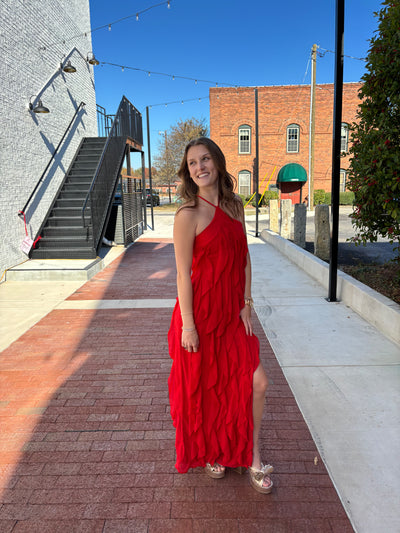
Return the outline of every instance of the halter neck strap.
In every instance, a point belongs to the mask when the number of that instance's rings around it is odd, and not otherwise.
[[[218,205],[216,205],[207,200],[201,196],[200,195],[196,195],[199,196],[197,197],[201,199],[212,206],[216,208],[217,207],[219,207],[219,203],[218,201]]]

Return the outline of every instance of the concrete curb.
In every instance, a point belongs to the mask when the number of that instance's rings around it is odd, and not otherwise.
[[[387,337],[400,345],[400,306],[388,298],[348,275],[338,270],[337,289],[338,298],[344,303],[350,307],[368,322],[379,330]],[[329,265],[323,261],[289,241],[269,230],[264,229],[260,236],[263,241],[273,246],[310,276],[322,285],[329,292]]]
[[[82,260],[67,259],[41,260],[30,260],[7,270],[5,277],[5,281],[72,281],[80,281],[84,282],[89,280],[107,266],[127,249],[122,246],[102,247],[98,257],[94,259]]]

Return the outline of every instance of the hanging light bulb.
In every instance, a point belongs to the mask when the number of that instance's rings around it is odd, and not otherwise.
[[[111,31],[111,24],[108,25],[108,30]]]
[[[183,106],[184,101],[182,99],[181,103]]]
[[[124,72],[124,66],[121,66],[121,71]]]
[[[139,19],[139,13],[136,13],[136,21],[140,20]]]
[[[170,7],[170,0],[168,0],[167,4],[168,10]]]
[[[175,80],[175,76],[174,75],[172,76],[173,82]]]
[[[148,75],[150,78],[151,73],[149,70]]]
[[[196,78],[195,82],[196,86],[198,82]]]

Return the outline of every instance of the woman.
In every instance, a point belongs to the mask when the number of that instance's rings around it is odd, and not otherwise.
[[[168,337],[170,354],[173,360],[169,383],[171,414],[176,431],[177,470],[185,473],[189,468],[202,466],[212,478],[223,478],[227,466],[241,472],[248,467],[252,485],[259,492],[270,493],[273,485],[269,475],[274,470],[271,465],[263,465],[260,458],[259,437],[265,394],[268,383],[266,374],[259,360],[259,342],[253,331],[251,319],[251,267],[245,231],[243,201],[233,193],[233,178],[227,173],[225,158],[221,150],[212,140],[203,137],[188,143],[178,174],[181,180],[180,194],[185,203],[176,212],[174,226],[174,242],[177,272],[178,299],[173,314]]]

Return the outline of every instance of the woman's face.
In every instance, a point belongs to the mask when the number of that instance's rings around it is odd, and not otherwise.
[[[215,186],[218,182],[218,172],[208,148],[204,145],[201,144],[190,147],[187,153],[187,164],[190,176],[198,187],[200,189],[206,187]]]

